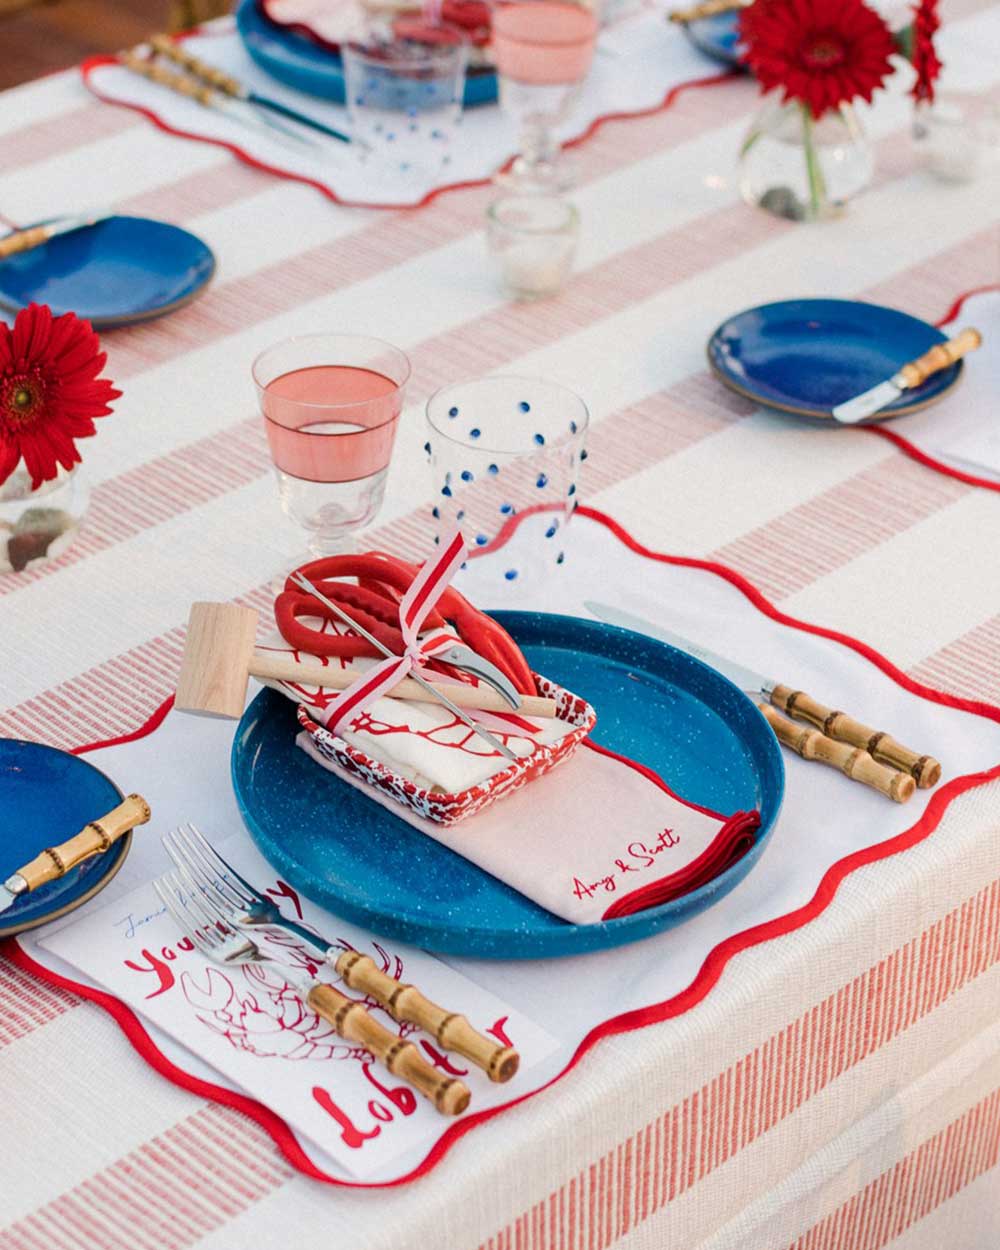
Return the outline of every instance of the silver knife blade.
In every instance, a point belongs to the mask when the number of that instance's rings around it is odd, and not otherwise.
[[[19,873],[15,873],[0,886],[0,914],[5,911],[29,890],[26,881]]]
[[[897,399],[905,388],[905,380],[899,373],[832,409],[832,414],[838,422],[846,424],[855,424],[873,415]]]
[[[752,669],[718,654],[694,642],[640,617],[599,602],[587,601],[583,604],[592,615],[610,624],[646,634],[685,652],[720,672],[752,698],[769,697],[777,682]]]

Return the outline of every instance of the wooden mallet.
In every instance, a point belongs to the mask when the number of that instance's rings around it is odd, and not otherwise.
[[[317,659],[298,661],[289,656],[263,654],[255,650],[258,612],[234,604],[199,602],[192,605],[175,700],[177,709],[198,714],[235,719],[243,714],[249,677],[343,690],[349,687],[361,676],[358,670],[327,666]],[[510,713],[511,708],[497,691],[484,683],[477,686],[458,684],[435,687],[459,707]],[[517,714],[530,717],[551,718],[558,714],[555,699],[524,695]],[[418,702],[437,702],[437,697],[409,678],[404,678],[387,693],[389,697]]]

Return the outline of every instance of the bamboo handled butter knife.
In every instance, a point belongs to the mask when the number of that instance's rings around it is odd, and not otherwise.
[[[804,692],[780,683],[637,616],[604,604],[588,601],[584,606],[595,616],[609,623],[655,637],[703,661],[720,672],[757,701],[762,699],[788,716],[812,725],[828,738],[866,752],[877,761],[912,777],[919,788],[930,788],[940,779],[941,765],[929,755],[921,755],[903,746],[888,734],[872,729],[844,713],[826,707]],[[806,757],[828,762],[823,755],[816,752],[814,740],[785,743]]]
[[[949,367],[970,352],[978,349],[982,341],[980,333],[975,328],[966,328],[950,339],[936,344],[918,358],[905,364],[890,378],[833,408],[832,415],[838,421],[845,424],[855,424],[875,414],[900,397],[905,390],[916,388],[931,376]]]
[[[86,826],[70,839],[54,847],[44,849],[31,861],[9,877],[0,887],[0,914],[20,897],[46,883],[62,876],[71,869],[92,856],[108,851],[115,842],[131,829],[148,821],[151,814],[146,800],[137,794],[131,794],[112,810]]]

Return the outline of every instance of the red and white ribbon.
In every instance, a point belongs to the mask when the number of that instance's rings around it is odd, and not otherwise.
[[[421,626],[466,558],[467,548],[461,532],[455,529],[442,544],[440,552],[434,560],[427,560],[402,598],[399,605],[399,623],[405,646],[402,655],[388,657],[377,664],[329,703],[324,716],[327,728],[336,733],[345,722],[368,707],[429,658],[454,646],[456,641],[453,636],[437,637],[421,645],[419,639]]]

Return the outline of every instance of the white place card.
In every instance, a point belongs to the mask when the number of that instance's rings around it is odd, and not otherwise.
[[[43,938],[39,943],[86,974],[286,1120],[297,1133],[307,1136],[359,1180],[373,1175],[401,1153],[436,1142],[446,1122],[431,1105],[307,1008],[274,964],[219,967],[203,958],[161,905],[151,883]],[[398,1024],[378,1006],[371,1011],[386,1028],[411,1038],[429,1062],[445,1073],[460,1075],[472,1092],[470,1112],[516,1096],[525,1074],[559,1047],[556,1039],[513,1007],[426,952],[381,940],[319,909],[281,880],[243,835],[220,844],[219,850],[241,875],[266,889],[286,914],[322,935],[333,946],[356,949],[371,956],[391,977],[416,984],[432,1000],[466,1015],[476,1029],[520,1050],[521,1070],[508,1084],[497,1086],[461,1056],[442,1053],[432,1039],[413,1026]],[[340,984],[337,975],[309,945],[286,939],[270,948],[331,984]]]

